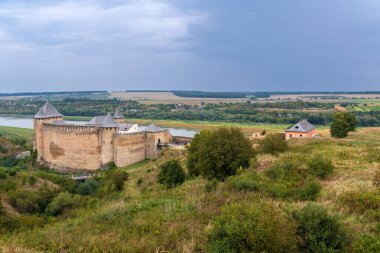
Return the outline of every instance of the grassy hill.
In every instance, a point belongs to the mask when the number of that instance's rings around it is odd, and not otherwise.
[[[214,185],[200,177],[187,179],[185,183],[173,189],[167,189],[156,182],[160,165],[171,159],[178,159],[185,168],[187,150],[175,149],[165,150],[159,158],[142,162],[125,168],[117,168],[129,173],[129,178],[124,183],[123,190],[101,195],[81,196],[80,205],[65,209],[62,214],[55,216],[46,216],[42,214],[22,214],[10,205],[5,190],[1,194],[6,216],[12,216],[29,224],[9,232],[0,233],[0,246],[4,251],[19,252],[187,252],[207,252],[207,240],[210,232],[225,206],[244,203],[267,203],[286,216],[312,202],[324,206],[330,214],[338,217],[349,236],[348,252],[372,252],[368,245],[379,245],[380,225],[380,193],[371,182],[380,165],[380,128],[363,128],[341,141],[327,137],[312,139],[294,139],[289,142],[290,147],[288,151],[277,156],[266,154],[259,154],[257,164],[237,175]],[[283,178],[279,180],[270,175],[286,163],[301,169],[299,173],[307,173],[308,162],[316,155],[332,160],[335,168],[331,176],[324,179],[316,179],[322,187],[314,200],[308,200],[309,195],[299,197],[298,193],[305,190],[298,183],[305,182],[296,175],[293,179],[297,184],[291,184]],[[8,177],[18,188],[30,191],[37,191],[45,186],[51,189],[65,189],[69,183],[57,180],[57,175],[49,176],[49,172],[28,170],[18,172],[16,176]],[[37,182],[32,185],[25,178],[36,177]]]

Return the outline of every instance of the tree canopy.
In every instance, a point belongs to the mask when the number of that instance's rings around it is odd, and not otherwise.
[[[190,175],[201,175],[208,179],[217,178],[215,179],[223,180],[229,176],[236,174],[237,170],[240,168],[245,168],[249,167],[249,163],[254,154],[252,144],[243,134],[239,128],[220,128],[213,132],[203,131],[195,136],[189,148],[189,157],[187,163]]]
[[[357,122],[355,116],[348,112],[336,112],[334,116],[332,123],[330,127],[330,133],[332,137],[339,138],[343,138],[347,137],[349,132],[352,132],[356,130],[356,126]]]

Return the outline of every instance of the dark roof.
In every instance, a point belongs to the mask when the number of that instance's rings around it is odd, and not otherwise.
[[[124,118],[123,114],[121,112],[119,107],[117,107],[116,111],[113,117],[113,118],[117,119]]]
[[[143,127],[141,131],[146,132],[159,132],[164,131],[164,129],[157,126],[152,123],[149,126],[145,127]]]
[[[48,100],[39,110],[35,115],[34,118],[50,118],[59,117],[63,117],[63,115],[57,111],[57,110]]]
[[[88,124],[95,125],[102,124],[103,120],[104,122],[105,116],[96,116],[92,118],[88,123]]]
[[[312,130],[316,128],[305,119],[303,120],[302,120],[293,126],[287,129],[285,132],[302,132],[304,133],[312,131]]]
[[[88,124],[89,125],[96,125],[99,127],[118,127],[118,125],[114,120],[111,113],[108,112],[106,116],[96,116],[89,121]]]
[[[114,120],[112,114],[108,112],[103,121],[101,125],[99,126],[102,127],[118,127],[117,123]]]

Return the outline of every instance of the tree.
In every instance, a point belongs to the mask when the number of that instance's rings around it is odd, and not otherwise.
[[[331,159],[326,158],[320,155],[316,155],[308,162],[308,166],[313,174],[321,178],[326,178],[333,172],[334,168],[334,166]]]
[[[332,137],[337,138],[343,138],[347,137],[349,132],[352,132],[356,130],[357,121],[355,117],[351,113],[347,112],[336,112],[334,116],[332,123],[330,127],[330,133]]]
[[[288,147],[287,143],[284,139],[282,134],[280,133],[273,133],[271,134],[267,134],[266,137],[261,140],[260,143],[259,147],[261,152],[266,153],[275,154],[286,151]]]
[[[204,132],[197,136],[190,145],[189,152],[189,159],[187,164],[189,171],[194,174],[198,173],[208,179],[215,179],[223,180],[226,178],[235,174],[239,168],[249,168],[250,160],[254,155],[254,153],[251,142],[244,136],[240,129],[236,128],[220,128],[215,131],[209,132]]]
[[[176,160],[172,160],[165,163],[160,167],[160,171],[158,175],[158,183],[166,185],[167,188],[171,188],[181,184],[185,181],[185,177],[186,177],[185,173],[182,167],[178,161]]]

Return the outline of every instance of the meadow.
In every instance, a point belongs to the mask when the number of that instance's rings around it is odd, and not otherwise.
[[[102,198],[86,197],[80,207],[66,210],[62,215],[50,218],[43,225],[31,226],[26,230],[18,230],[0,235],[0,245],[4,252],[160,252],[207,252],[209,234],[216,220],[222,213],[224,207],[242,203],[269,203],[286,215],[304,207],[309,203],[319,204],[327,209],[329,214],[338,217],[350,240],[345,252],[375,252],[379,247],[380,211],[379,192],[372,183],[374,176],[380,165],[380,128],[362,128],[350,134],[348,138],[340,140],[325,137],[309,139],[294,139],[289,142],[289,149],[284,153],[275,155],[267,154],[259,154],[255,165],[224,181],[210,187],[210,182],[200,177],[189,178],[180,186],[169,189],[157,183],[157,175],[162,164],[171,159],[176,159],[186,168],[187,150],[167,149],[156,159],[143,161],[118,170],[128,171],[129,177],[122,190]],[[317,155],[327,160],[331,159],[334,166],[332,174],[325,178],[314,179],[321,185],[320,192],[304,192],[303,188],[287,188],[297,186],[300,182],[291,187],[284,178],[279,181],[271,176],[276,168],[290,164],[304,173],[310,160]],[[34,171],[20,171],[14,180],[23,188],[31,188],[27,184],[23,186],[20,181],[26,174],[33,175]],[[35,189],[44,184],[54,184],[46,178],[39,178]],[[291,180],[302,180],[295,174]],[[20,215],[13,209],[13,215]],[[329,132],[325,129],[320,131]]]

